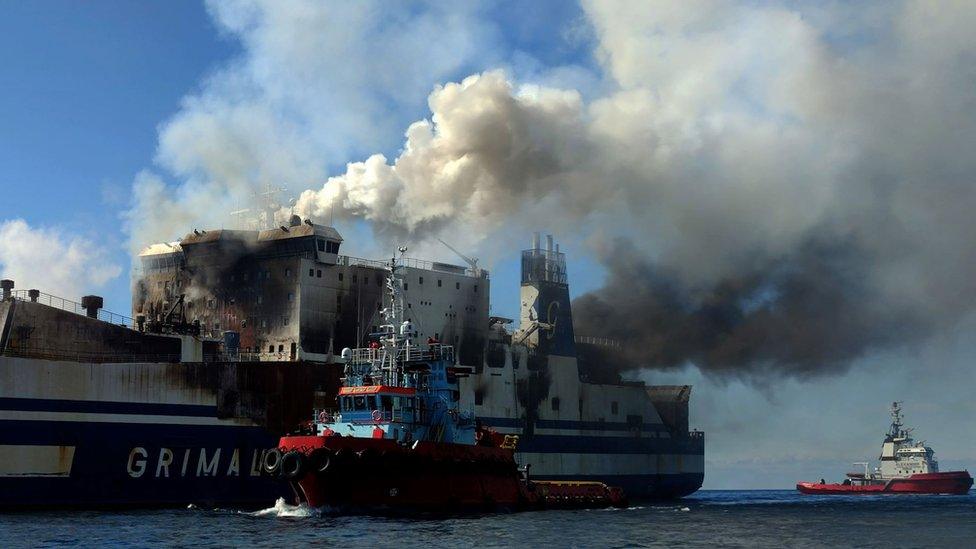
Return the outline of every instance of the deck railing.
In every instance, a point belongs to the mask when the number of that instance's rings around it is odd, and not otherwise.
[[[18,300],[28,302],[34,302],[83,316],[87,316],[87,309],[77,302],[67,299],[42,292],[36,292],[36,300],[31,294],[31,290],[12,290],[12,297]],[[108,323],[131,328],[135,328],[135,323],[132,318],[102,309],[98,309],[97,314],[97,319]]]

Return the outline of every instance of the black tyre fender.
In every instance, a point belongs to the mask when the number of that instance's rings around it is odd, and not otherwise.
[[[313,469],[319,473],[325,473],[330,471],[334,468],[333,457],[333,452],[327,448],[319,448],[314,451],[311,456],[311,462]]]
[[[265,452],[262,457],[262,468],[265,473],[269,475],[274,475],[278,473],[280,469],[282,460],[282,452],[277,448],[273,448]]]
[[[281,456],[281,471],[283,476],[290,480],[298,479],[307,471],[305,455],[297,451],[290,451]]]

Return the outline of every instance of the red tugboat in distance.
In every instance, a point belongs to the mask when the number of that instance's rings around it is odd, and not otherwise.
[[[302,434],[281,437],[279,447],[266,453],[262,464],[265,473],[289,481],[298,502],[314,507],[360,510],[452,511],[517,510],[544,508],[625,506],[626,500],[622,491],[599,482],[567,481],[531,481],[527,467],[519,467],[514,456],[518,438],[481,427],[471,411],[461,410],[460,381],[472,371],[455,365],[454,348],[430,338],[425,346],[414,343],[417,335],[410,319],[402,320],[402,281],[395,258],[390,263],[387,287],[391,301],[383,316],[391,322],[372,335],[378,341],[363,349],[343,349],[345,364],[343,386],[338,393],[338,412],[316,411]]]
[[[803,494],[839,495],[876,494],[941,494],[962,495],[967,494],[974,482],[968,471],[939,472],[932,448],[911,438],[911,428],[903,428],[900,402],[894,402],[891,409],[892,423],[883,443],[880,467],[869,473],[867,462],[855,463],[864,467],[864,471],[848,473],[843,483],[801,482],[795,486]]]

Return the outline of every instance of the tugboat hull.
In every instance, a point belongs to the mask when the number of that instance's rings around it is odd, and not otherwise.
[[[948,472],[921,474],[914,474],[906,478],[891,479],[874,483],[861,485],[832,483],[826,484],[807,482],[801,482],[796,485],[797,490],[805,494],[830,495],[889,494],[937,494],[964,495],[968,493],[974,482],[969,473],[965,471]]]
[[[289,436],[282,438],[279,449],[266,457],[264,472],[289,479],[298,503],[305,503],[312,507],[359,511],[448,512],[514,511],[549,508],[597,508],[628,505],[624,490],[594,481],[534,481],[524,478],[514,460],[514,450],[500,447],[424,442],[408,448],[388,439],[367,439],[347,437]]]
[[[420,443],[410,449],[388,439],[365,439],[345,437],[292,436],[281,440],[282,474],[291,480],[299,500],[313,507],[389,509],[408,509],[416,511],[510,508],[518,507],[521,498],[518,473],[512,451],[500,448],[455,444]],[[301,459],[301,466],[290,461]]]

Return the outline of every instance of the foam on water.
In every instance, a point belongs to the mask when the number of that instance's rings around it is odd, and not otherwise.
[[[305,518],[319,516],[321,515],[321,511],[303,504],[297,505],[292,505],[285,502],[284,498],[278,498],[274,506],[254,512],[244,513],[251,516],[262,517],[289,518]]]

